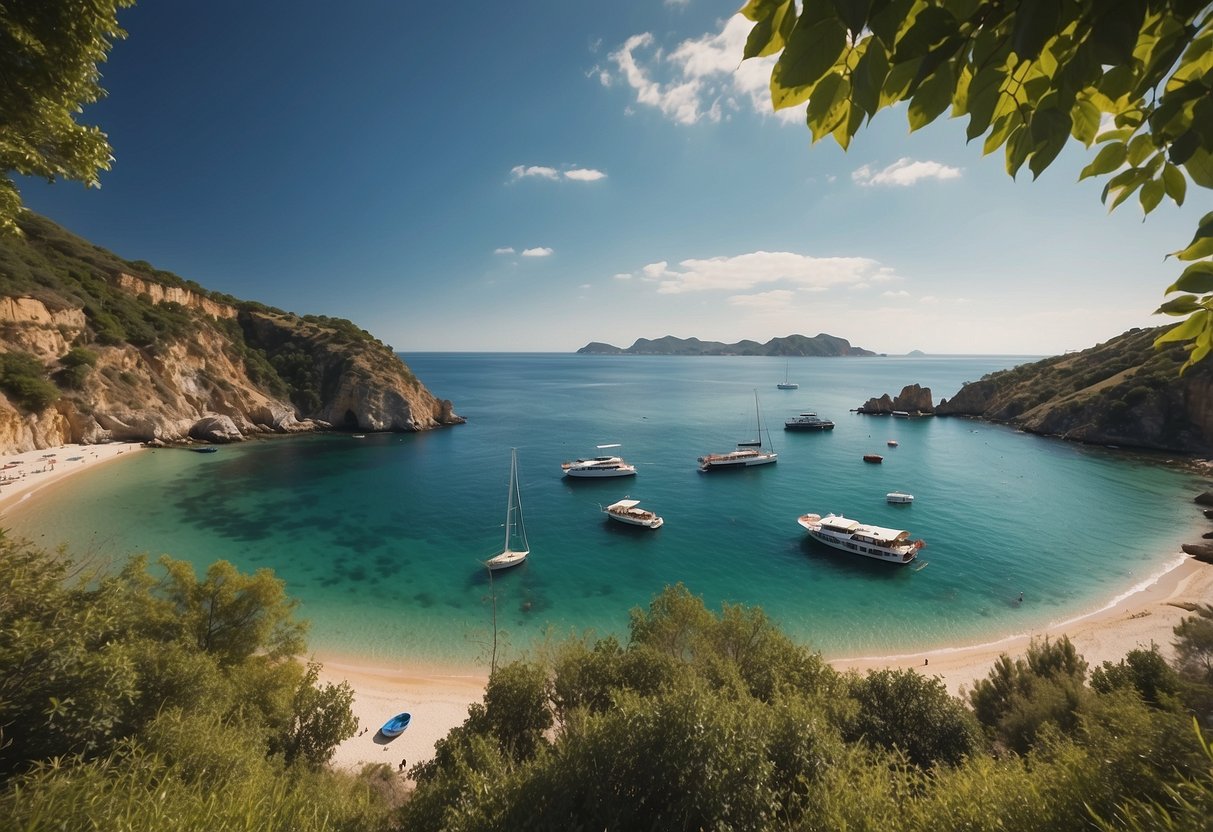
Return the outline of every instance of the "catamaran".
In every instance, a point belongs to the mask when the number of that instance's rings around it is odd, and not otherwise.
[[[515,566],[523,562],[529,554],[529,545],[526,538],[517,473],[516,449],[511,449],[511,468],[507,502],[507,511],[505,525],[505,539],[503,551],[485,562],[486,567],[490,570],[495,571]]]
[[[698,458],[700,470],[705,472],[715,470],[753,466],[776,462],[777,454],[772,450],[764,448],[762,437],[763,431],[758,400],[757,391],[755,391],[756,418],[758,430],[756,439],[738,442],[736,450],[727,453],[709,454]],[[770,445],[769,432],[766,446]]]

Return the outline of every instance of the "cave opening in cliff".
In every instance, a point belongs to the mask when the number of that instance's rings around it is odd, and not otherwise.
[[[355,430],[359,428],[357,417],[353,410],[347,409],[344,415],[343,422],[343,427],[351,430]]]

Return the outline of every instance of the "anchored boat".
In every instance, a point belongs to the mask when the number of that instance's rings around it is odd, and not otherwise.
[[[823,517],[817,514],[806,514],[798,517],[798,522],[813,539],[832,547],[849,553],[897,564],[907,564],[914,560],[925,543],[921,540],[911,540],[908,531],[866,525],[839,515],[829,514]]]

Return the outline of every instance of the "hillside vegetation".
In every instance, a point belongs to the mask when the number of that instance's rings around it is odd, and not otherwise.
[[[952,399],[943,401],[935,408],[938,415],[968,415],[1013,424],[1028,431],[1093,443],[1192,453],[1213,453],[1213,367],[1206,361],[1178,374],[1188,355],[1179,344],[1157,351],[1152,342],[1165,328],[1132,330],[1089,349],[1050,358],[987,375],[977,382],[966,383]]]
[[[949,695],[941,681],[909,669],[840,674],[782,634],[757,608],[726,605],[715,615],[682,586],[668,588],[645,609],[632,610],[628,641],[573,639],[547,644],[539,658],[500,666],[463,724],[438,743],[435,758],[413,767],[414,792],[386,765],[372,765],[355,777],[323,768],[336,744],[356,731],[348,685],[317,685],[315,668],[298,663],[303,630],[280,583],[267,570],[245,576],[221,561],[199,576],[184,562],[131,560],[118,574],[94,575],[62,559],[0,536],[0,814],[8,828],[32,832],[67,829],[178,830],[479,830],[664,829],[953,831],[1204,830],[1213,811],[1213,763],[1200,733],[1213,715],[1213,607],[1200,607],[1176,629],[1178,662],[1172,668],[1152,646],[1091,669],[1067,640],[1035,642],[1023,658],[1002,657],[963,699]]]
[[[29,214],[20,221],[25,237],[0,236],[0,450],[23,450],[71,442],[198,438],[222,441],[268,431],[282,432],[330,426],[363,430],[415,430],[459,422],[449,403],[432,397],[388,346],[347,320],[313,315],[300,316],[216,292],[140,261],[128,261],[73,235],[44,218]]]

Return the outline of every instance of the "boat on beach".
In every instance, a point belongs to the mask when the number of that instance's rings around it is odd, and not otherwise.
[[[485,566],[492,572],[521,564],[529,555],[529,545],[526,538],[517,473],[516,449],[511,449],[511,468],[507,502],[507,511],[505,525],[505,539],[503,551],[485,562]]]
[[[755,406],[758,431],[756,440],[748,440],[737,443],[737,449],[728,453],[708,454],[698,458],[699,468],[702,472],[755,466],[776,462],[777,454],[772,450],[765,449],[762,439],[762,425],[757,394],[755,390]]]
[[[411,713],[405,712],[396,715],[383,724],[380,730],[381,734],[386,737],[395,737],[400,735],[408,727],[411,722]]]
[[[630,499],[622,499],[601,509],[609,518],[626,524],[655,529],[663,525],[663,518],[650,511],[639,506],[639,501]]]
[[[867,525],[840,515],[829,514],[824,517],[818,514],[806,514],[798,517],[798,524],[804,528],[812,538],[830,547],[861,556],[898,564],[907,564],[913,561],[926,543],[921,540],[910,540],[909,531]]]
[[[785,431],[821,431],[834,429],[835,425],[831,420],[820,418],[815,412],[805,412],[785,420],[784,427]]]
[[[619,456],[599,456],[595,457],[564,462],[561,466],[565,476],[577,478],[599,478],[633,476],[637,473],[635,466],[627,463]],[[599,450],[621,447],[618,443],[595,446]]]

